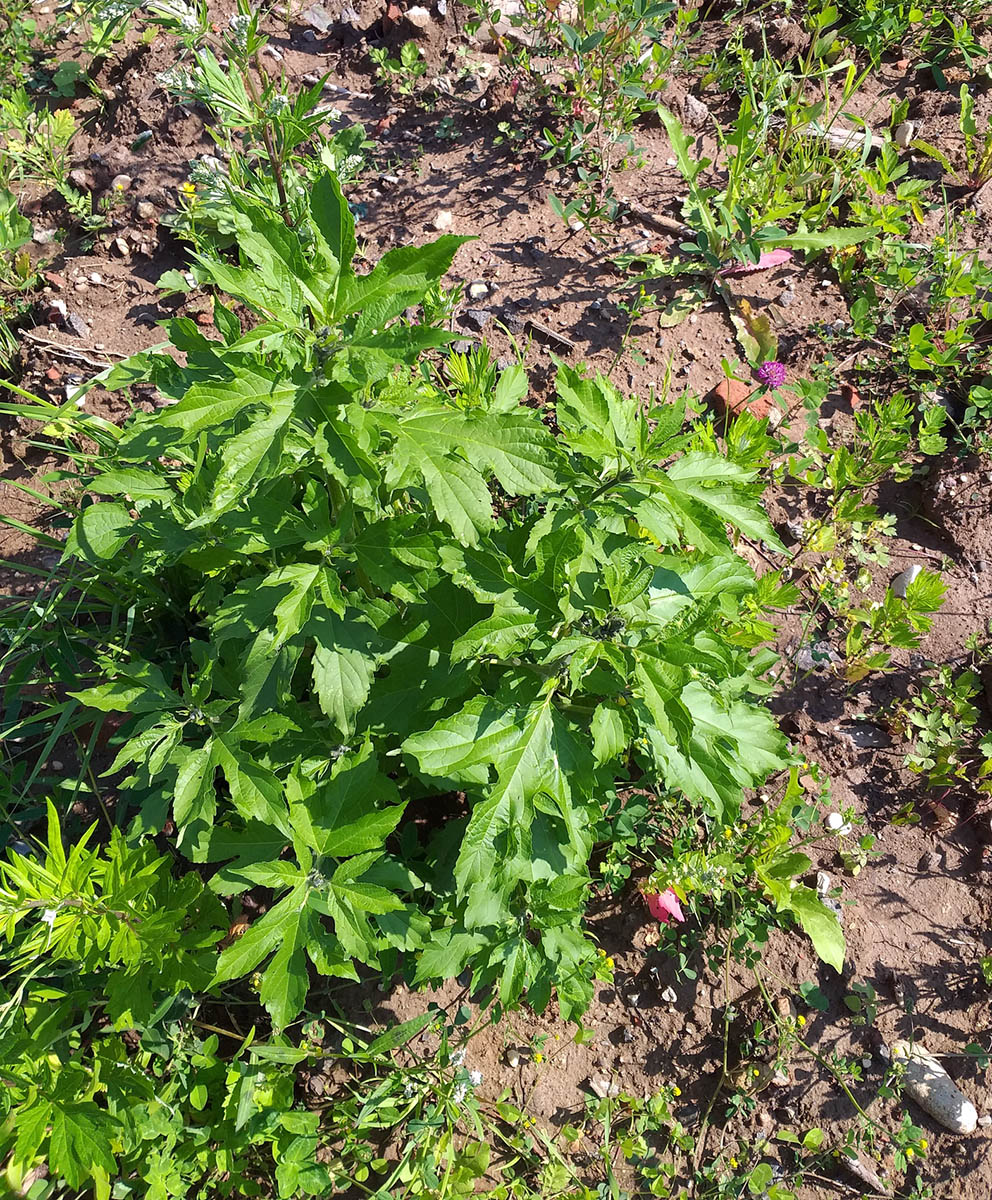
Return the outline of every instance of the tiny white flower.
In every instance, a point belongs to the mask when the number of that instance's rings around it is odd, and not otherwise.
[[[465,1058],[465,1051],[463,1048],[455,1051],[451,1056],[451,1065],[457,1067],[461,1066],[464,1062]]]
[[[469,1080],[472,1086],[473,1087],[477,1087],[482,1083],[483,1075],[481,1071],[477,1070],[473,1070],[469,1072]]]
[[[452,1097],[454,1103],[459,1104],[463,1101],[467,1093],[467,1084],[461,1083],[455,1087]]]

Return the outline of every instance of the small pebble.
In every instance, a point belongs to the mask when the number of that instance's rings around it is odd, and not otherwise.
[[[433,222],[434,230],[442,231],[451,228],[453,221],[452,213],[448,210],[440,210],[436,215]]]
[[[473,308],[467,310],[462,317],[463,323],[470,329],[479,332],[485,327],[492,318],[492,313],[486,309]]]
[[[986,1127],[992,1126],[992,1115],[985,1114],[977,1119],[977,1126]]]
[[[897,126],[894,132],[893,137],[896,145],[902,148],[908,147],[915,135],[916,127],[914,122],[906,121]]]
[[[830,875],[823,871],[818,871],[816,878],[816,887],[817,893],[821,896],[827,895],[832,887],[832,881]]]
[[[129,190],[132,185],[133,181],[132,177],[126,174],[119,174],[112,179],[111,190],[123,192]]]
[[[420,6],[414,6],[406,10],[405,14],[406,20],[416,28],[423,30],[427,28],[431,23],[431,16],[428,10]]]
[[[103,278],[99,272],[90,272],[88,277],[90,282],[97,285],[102,284]]]

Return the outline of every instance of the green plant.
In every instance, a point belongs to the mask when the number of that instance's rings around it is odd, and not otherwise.
[[[33,231],[32,223],[19,212],[16,199],[12,193],[5,189],[0,189],[0,285],[20,291],[33,283],[35,275],[29,255],[21,249],[30,242]]]
[[[520,12],[510,17],[510,25],[520,29],[520,35],[499,37],[502,70],[510,83],[513,100],[521,99],[520,109],[546,113],[540,134],[543,160],[569,168],[565,176],[571,196],[566,200],[551,192],[550,201],[559,218],[595,228],[599,222],[614,221],[623,209],[612,182],[616,171],[639,161],[633,131],[640,117],[654,113],[669,70],[684,53],[696,12],[654,0],[581,0],[567,12],[534,0],[526,0]],[[498,29],[499,7],[488,0],[477,0],[471,5],[479,15],[472,25]],[[546,80],[548,58],[561,81],[551,87]]]
[[[889,719],[894,731],[914,745],[905,759],[905,766],[914,773],[926,776],[928,787],[949,791],[966,782],[979,791],[992,791],[992,783],[986,778],[992,771],[992,734],[981,735],[979,711],[972,702],[982,691],[979,677],[971,670],[955,673],[950,665],[943,664],[924,676],[918,692],[910,698],[896,703],[889,712]]]
[[[196,243],[206,234],[233,235],[226,222],[228,186],[267,200],[278,208],[287,226],[305,217],[308,182],[322,169],[332,168],[347,180],[353,172],[355,156],[360,164],[365,132],[358,125],[325,139],[320,130],[339,115],[331,106],[320,104],[324,79],[290,96],[287,78],[270,76],[262,66],[261,52],[267,40],[259,31],[260,12],[241,0],[221,44],[229,62],[224,69],[210,46],[196,46],[187,60],[158,75],[160,84],[179,99],[202,101],[217,115],[218,127],[210,132],[226,151],[229,165],[201,163],[191,176],[192,185],[202,185],[202,197],[195,186],[188,190],[189,207],[175,224]],[[154,9],[158,22],[170,28],[178,19],[169,7]],[[189,21],[197,20],[195,9]]]
[[[416,41],[408,41],[401,47],[398,59],[391,57],[386,47],[370,47],[369,55],[376,69],[376,77],[381,86],[396,90],[399,94],[409,96],[414,94],[419,85],[418,81],[427,73],[428,65]]]
[[[245,335],[229,309],[214,304],[223,342],[209,342],[185,319],[170,323],[172,342],[190,355],[183,369],[168,355],[145,353],[103,375],[104,387],[148,378],[179,403],[133,420],[82,473],[89,495],[66,545],[103,589],[137,604],[135,633],[125,655],[109,644],[97,656],[93,685],[73,689],[84,706],[121,715],[120,750],[112,769],[126,806],[150,830],[174,822],[179,852],[210,870],[214,889],[229,895],[263,885],[285,898],[220,958],[217,986],[263,967],[263,1000],[280,1026],[299,1013],[307,994],[306,955],[323,975],[354,975],[357,961],[390,973],[401,959],[418,982],[453,976],[470,963],[474,990],[498,984],[502,1001],[546,1005],[554,986],[566,1016],[586,1007],[596,955],[577,923],[590,887],[588,859],[596,839],[610,840],[602,809],[619,773],[682,792],[719,822],[734,821],[742,791],[785,762],[785,744],[768,712],[747,698],[760,690],[748,649],[713,631],[732,628],[755,579],[732,549],[725,523],[776,543],[752,492],[752,473],[701,450],[681,457],[683,408],[657,405],[648,416],[606,384],[560,367],[556,438],[533,411],[519,406],[526,380],[518,368],[503,372],[487,396],[425,383],[409,368],[449,334],[395,322],[446,270],[460,239],[390,252],[368,276],[354,274],[352,218],[330,174],[312,188],[309,219],[292,230],[258,201],[232,198],[244,267],[198,254],[193,272],[249,306],[260,324]],[[421,846],[410,832],[384,846],[407,802],[446,807],[458,791],[467,809]],[[158,646],[180,647],[163,661]]]
[[[806,801],[798,770],[793,768],[780,803],[758,811],[752,819],[722,826],[703,847],[694,829],[683,824],[674,813],[675,831],[669,835],[670,850],[655,866],[646,887],[659,893],[671,888],[699,921],[709,919],[726,928],[728,943],[736,957],[746,962],[756,961],[755,948],[766,944],[769,929],[777,924],[798,925],[809,935],[819,956],[840,971],[844,956],[844,937],[836,915],[821,902],[816,892],[798,881],[813,866],[809,857],[801,851],[805,842],[793,840],[796,827],[810,827],[813,809]],[[719,945],[712,952],[722,953]],[[808,837],[811,843],[819,834]]]
[[[618,261],[630,265],[647,263],[647,270],[632,281],[635,286],[660,277],[688,275],[703,276],[707,287],[696,290],[691,302],[681,305],[676,315],[687,315],[712,289],[723,300],[745,356],[753,367],[775,359],[777,341],[767,315],[754,312],[747,301],[735,299],[724,275],[735,264],[765,265],[770,251],[808,251],[850,246],[873,236],[870,227],[810,228],[807,212],[816,224],[828,217],[836,197],[832,197],[822,212],[812,208],[799,194],[786,195],[782,203],[754,181],[775,180],[775,172],[755,169],[767,154],[771,112],[746,95],[732,130],[721,139],[727,173],[725,186],[704,186],[701,181],[712,160],[691,154],[692,143],[676,116],[662,106],[658,110],[671,144],[677,165],[688,187],[688,197],[683,207],[684,220],[695,234],[695,241],[682,241],[677,256],[636,253]],[[775,222],[793,217],[797,228],[790,233]],[[782,142],[782,154],[789,143]]]
[[[955,167],[944,153],[929,143],[919,142],[919,147],[942,164],[951,176],[970,188],[977,189],[992,178],[992,129],[988,129],[980,136],[974,113],[975,100],[967,84],[962,83],[959,93],[960,106],[959,125],[962,138],[964,157],[964,167]]]
[[[19,88],[0,98],[0,133],[5,141],[0,151],[0,177],[19,181],[29,179],[45,183],[55,189],[65,202],[73,219],[85,224],[91,215],[90,202],[69,181],[69,145],[75,133],[75,121],[72,113],[65,109],[51,111],[37,110],[26,90]]]

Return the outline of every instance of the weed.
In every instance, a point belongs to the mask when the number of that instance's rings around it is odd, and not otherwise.
[[[428,65],[416,41],[408,41],[401,47],[399,59],[391,57],[387,49],[379,47],[371,47],[369,51],[370,57],[376,68],[376,77],[381,86],[394,90],[400,95],[411,96],[419,87],[419,80],[427,73]]]

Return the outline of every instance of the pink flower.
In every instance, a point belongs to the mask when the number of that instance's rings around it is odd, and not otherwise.
[[[783,248],[778,248],[761,254],[757,262],[753,263],[748,262],[732,265],[724,268],[718,273],[722,276],[739,275],[768,269],[786,262],[792,258],[791,252]]]
[[[784,365],[773,360],[760,363],[755,372],[755,376],[760,383],[771,390],[775,390],[784,384],[786,377],[786,369]]]
[[[646,893],[645,898],[651,915],[663,923],[667,924],[676,921],[682,923],[685,919],[677,894],[670,888],[661,893]]]

